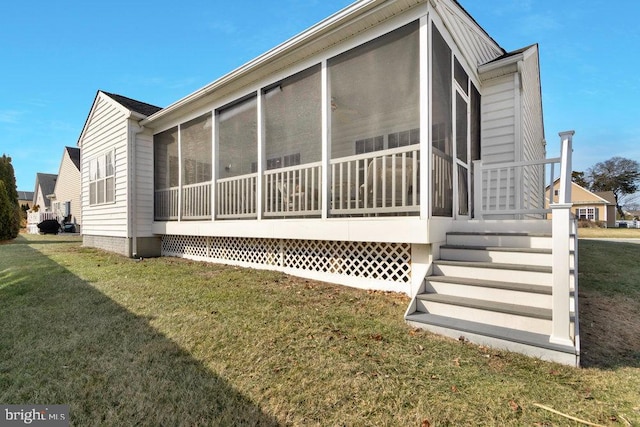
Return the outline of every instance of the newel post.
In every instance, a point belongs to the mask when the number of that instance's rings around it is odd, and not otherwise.
[[[572,138],[575,131],[568,131],[559,133],[562,140],[559,191],[558,203],[551,204],[552,214],[552,254],[553,258],[552,265],[552,331],[549,341],[558,344],[574,346],[570,328],[570,279],[571,275],[570,266],[571,236],[571,181],[572,163],[571,159],[572,149]]]

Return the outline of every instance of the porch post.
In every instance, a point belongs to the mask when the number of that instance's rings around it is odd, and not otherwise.
[[[483,204],[482,206],[483,194],[482,177],[483,179],[482,160],[476,160],[472,162],[473,164],[473,219],[482,220]]]
[[[570,240],[571,203],[565,203],[563,204],[552,204],[552,264],[552,332],[549,341],[553,343],[573,346],[573,341],[570,334]]]
[[[574,346],[570,328],[570,283],[571,273],[570,269],[571,215],[571,156],[573,131],[559,133],[562,140],[561,155],[561,163],[558,204],[553,202],[550,206],[552,210],[552,306],[552,331],[549,341],[558,344]]]

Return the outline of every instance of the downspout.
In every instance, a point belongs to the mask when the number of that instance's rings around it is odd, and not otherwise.
[[[134,183],[130,187],[130,223],[130,227],[132,238],[132,257],[138,259],[137,248],[137,181],[135,172],[136,162],[136,147],[137,135],[146,130],[139,120],[136,124],[138,128],[131,131],[132,138],[130,162],[131,166],[130,171],[130,182]]]

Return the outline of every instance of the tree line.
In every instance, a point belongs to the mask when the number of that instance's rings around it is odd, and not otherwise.
[[[583,172],[573,171],[572,176],[573,182],[591,191],[598,192],[611,191],[615,197],[616,207],[618,214],[621,219],[625,218],[623,208],[637,208],[639,203],[636,203],[635,194],[638,190],[640,183],[640,165],[637,161],[626,158],[616,156],[608,160],[597,163]]]
[[[20,208],[18,202],[18,195],[15,176],[14,169],[11,163],[11,158],[4,154],[0,160],[0,241],[16,238],[19,232],[20,224]]]

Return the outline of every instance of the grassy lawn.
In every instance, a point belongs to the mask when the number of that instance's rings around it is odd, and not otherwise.
[[[640,229],[626,228],[578,228],[578,234],[579,238],[640,238]]]
[[[362,291],[290,277],[283,274],[164,258],[136,261],[81,246],[76,238],[22,235],[14,242],[0,245],[0,403],[69,404],[73,425],[346,425],[350,426],[525,425],[580,425],[533,405],[540,404],[600,425],[640,425],[640,302],[640,245],[590,241],[580,245],[580,287],[587,303],[581,310],[586,368],[576,369],[448,339],[408,328],[401,319],[409,298],[396,294]],[[608,306],[625,323],[606,322]],[[623,347],[617,340],[629,340]]]

